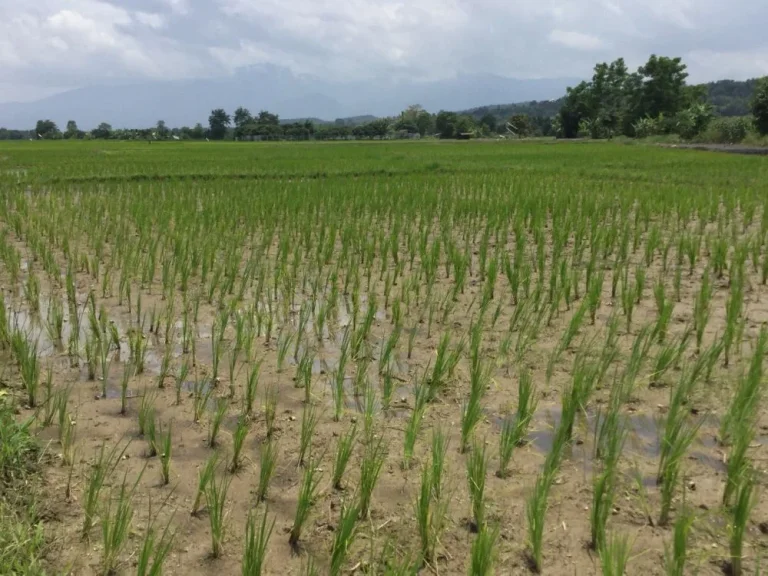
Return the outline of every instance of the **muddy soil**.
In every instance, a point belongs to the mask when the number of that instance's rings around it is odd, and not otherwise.
[[[336,442],[353,424],[362,427],[359,399],[353,397],[354,364],[350,364],[346,412],[340,422],[334,422],[330,381],[339,351],[340,335],[349,318],[343,315],[318,344],[312,379],[313,400],[323,410],[311,448],[324,480],[297,554],[287,543],[303,471],[297,459],[305,390],[295,387],[296,366],[291,354],[279,371],[277,329],[268,342],[262,333],[255,343],[251,362],[238,362],[234,382],[230,382],[224,356],[213,398],[228,398],[229,405],[217,450],[228,459],[250,363],[261,360],[259,398],[245,445],[243,465],[236,473],[220,472],[231,479],[224,556],[212,560],[209,519],[205,510],[195,517],[190,514],[196,493],[198,472],[214,450],[207,443],[210,414],[194,422],[192,389],[211,372],[211,327],[217,310],[203,303],[196,332],[196,364],[180,387],[181,402],[177,404],[174,377],[158,380],[164,345],[161,336],[151,338],[145,373],[130,378],[127,414],[120,415],[120,383],[127,356],[127,334],[136,321],[115,296],[98,299],[118,328],[122,349],[112,357],[107,383],[90,379],[84,366],[71,367],[67,354],[49,339],[42,327],[49,286],[43,285],[42,311],[36,315],[29,312],[20,293],[2,278],[11,318],[38,336],[45,367],[51,366],[55,388],[72,387],[69,411],[76,421],[77,449],[73,474],[61,462],[56,425],[40,431],[50,463],[46,471],[46,526],[55,536],[49,558],[52,567],[80,575],[100,574],[101,544],[98,527],[85,542],[80,537],[86,481],[99,446],[122,444],[126,450],[105,493],[143,472],[136,492],[134,526],[120,572],[135,573],[136,551],[149,521],[162,528],[169,520],[177,533],[165,575],[239,574],[245,521],[250,510],[276,518],[265,571],[269,574],[301,574],[311,555],[324,573],[341,506],[353,498],[364,446],[358,442],[341,491],[329,486]],[[428,408],[411,470],[401,469],[403,433],[414,402],[412,384],[433,362],[440,335],[450,330],[456,343],[465,334],[476,312],[470,306],[482,288],[471,282],[446,323],[420,321],[417,306],[405,322],[418,332],[409,358],[404,334],[396,353],[396,388],[391,409],[377,413],[376,430],[390,450],[374,494],[371,517],[362,522],[345,573],[364,573],[388,542],[395,557],[416,556],[418,548],[414,509],[422,464],[428,461],[431,431],[440,426],[451,438],[447,460],[449,504],[447,528],[440,541],[437,574],[465,574],[473,538],[464,458],[459,450],[461,410],[469,385],[469,363],[462,359],[453,378]],[[547,382],[546,365],[574,311],[563,308],[539,334],[521,367],[498,357],[498,347],[516,307],[500,298],[498,320],[483,332],[484,358],[496,368],[483,402],[485,416],[475,432],[490,454],[486,491],[488,521],[500,525],[497,574],[527,574],[525,500],[551,446],[553,431],[559,419],[560,393],[570,381],[577,346],[597,335],[598,349],[609,317],[622,306],[611,298],[610,273],[606,274],[602,305],[594,326],[586,322]],[[727,370],[718,362],[710,381],[699,385],[692,410],[702,421],[701,431],[684,464],[684,503],[696,511],[697,521],[691,537],[689,559],[700,575],[721,574],[727,551],[727,521],[720,505],[724,483],[725,450],[716,441],[718,424],[761,324],[768,321],[768,289],[753,277],[746,295],[747,322],[736,360]],[[664,544],[671,540],[671,528],[657,526],[660,497],[656,481],[660,430],[672,385],[681,376],[679,367],[651,386],[650,370],[659,348],[654,346],[637,382],[626,414],[631,432],[620,464],[621,479],[609,530],[630,536],[634,548],[628,574],[662,574]],[[610,378],[595,394],[590,408],[578,419],[574,441],[555,481],[546,518],[544,574],[599,574],[599,559],[587,546],[594,465],[594,421],[609,396]],[[520,369],[531,369],[541,401],[526,443],[515,451],[510,477],[496,477],[500,422],[517,408],[517,374]],[[138,435],[137,416],[143,396],[154,392],[157,420],[174,428],[170,485],[162,485],[158,457],[147,458],[147,442]],[[265,440],[264,391],[278,390],[276,433],[280,459],[265,503],[256,503],[260,447]],[[622,319],[615,372],[620,373],[639,329],[657,318],[650,283],[663,276],[658,258],[647,272],[648,286],[628,332]],[[680,302],[675,304],[669,339],[680,337],[690,321],[703,264],[692,275],[683,274]],[[373,326],[369,377],[380,386],[377,364],[380,343],[392,332],[391,309],[380,309]],[[748,528],[749,564],[768,542],[761,528],[768,519],[768,500],[761,497]],[[705,348],[723,330],[728,289],[725,280],[717,284],[704,343]],[[764,442],[768,440],[768,415],[764,411],[751,456],[760,472],[766,469]],[[88,274],[77,274],[78,304],[84,306],[93,280]],[[142,293],[144,311],[165,306],[156,289]],[[173,370],[191,355],[182,353],[178,333],[173,340]],[[18,388],[18,372],[4,357],[6,383]],[[436,288],[447,291],[452,281],[441,277]],[[383,302],[383,282],[375,283],[379,302]],[[505,279],[500,278],[498,294],[506,294]],[[30,250],[19,241],[16,247],[27,256]],[[690,346],[683,361],[696,359]],[[682,507],[681,491],[675,501],[676,511]]]

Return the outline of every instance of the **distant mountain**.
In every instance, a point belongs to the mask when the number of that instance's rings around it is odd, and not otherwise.
[[[533,101],[508,104],[488,105],[474,108],[460,112],[470,116],[479,121],[485,115],[490,114],[499,119],[507,120],[512,116],[516,114],[523,114],[533,117],[539,117],[550,118],[556,115],[559,111],[563,103],[563,98],[555,100]]]
[[[750,102],[757,82],[756,78],[744,81],[724,80],[709,83],[705,85],[707,89],[708,99],[715,109],[716,114],[723,116],[742,116],[750,114]]]
[[[338,118],[333,120],[326,120],[314,117],[300,118],[280,118],[280,124],[287,124],[302,123],[306,121],[309,121],[316,125],[321,125],[340,124],[346,126],[355,126],[367,123],[377,119],[377,117],[372,115],[363,115],[359,116],[355,116],[342,118]]]
[[[462,74],[453,78],[435,81],[384,79],[377,81],[336,82],[317,77],[296,75],[283,68],[267,65],[240,69],[234,75],[223,78],[200,80],[160,81],[126,85],[106,85],[80,88],[33,102],[0,104],[0,126],[17,129],[31,129],[39,119],[53,119],[62,129],[68,120],[75,120],[81,129],[91,129],[105,121],[116,127],[149,127],[162,118],[170,126],[205,124],[212,108],[223,108],[231,114],[238,106],[245,106],[255,113],[264,108],[285,118],[317,118],[330,121],[340,118],[368,115],[383,116],[396,114],[411,104],[420,104],[428,111],[469,109],[490,102],[517,102],[561,97],[567,86],[578,82],[573,79],[542,79],[522,80],[487,74]]]

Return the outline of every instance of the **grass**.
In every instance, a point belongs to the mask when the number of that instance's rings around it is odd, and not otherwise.
[[[44,574],[43,559],[46,551],[47,539],[43,524],[38,515],[38,498],[40,479],[36,472],[40,454],[40,445],[30,431],[32,420],[20,422],[16,420],[10,400],[0,394],[0,527],[0,574]]]

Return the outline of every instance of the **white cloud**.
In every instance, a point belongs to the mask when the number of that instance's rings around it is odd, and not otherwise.
[[[145,78],[209,77],[233,72],[239,66],[268,63],[286,67],[295,72],[339,79],[448,77],[460,72],[484,72],[519,77],[589,76],[595,62],[625,57],[630,67],[639,65],[652,53],[684,57],[693,79],[705,80],[728,76],[740,78],[764,74],[768,40],[763,29],[768,17],[768,3],[751,0],[665,0],[503,0],[185,0],[0,0],[0,64],[7,86],[68,86],[102,82],[106,78],[123,81]]]
[[[555,29],[549,33],[548,38],[551,42],[570,48],[581,50],[592,51],[600,49],[604,47],[603,41],[594,36],[575,31]]]
[[[159,14],[139,11],[134,14],[136,21],[144,25],[157,30],[165,27],[166,21],[164,17]]]

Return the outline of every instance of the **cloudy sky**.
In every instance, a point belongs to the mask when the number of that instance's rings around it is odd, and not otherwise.
[[[266,63],[283,66],[299,74],[316,74],[337,79],[381,78],[396,75],[441,78],[464,72],[488,72],[518,78],[587,77],[594,63],[623,56],[633,68],[651,53],[683,56],[694,82],[728,77],[740,79],[768,74],[768,35],[764,34],[768,15],[768,3],[761,0],[465,0],[0,0],[0,101],[36,99],[64,89],[95,84],[169,78],[198,78],[229,74],[238,67]]]

